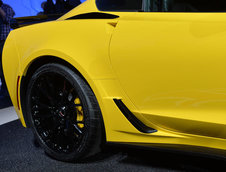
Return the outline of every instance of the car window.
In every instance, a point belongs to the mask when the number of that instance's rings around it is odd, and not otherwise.
[[[142,0],[96,0],[96,2],[97,6],[100,11],[138,11],[142,10]]]
[[[226,0],[151,0],[149,1],[153,4],[150,8],[150,11],[154,11],[173,12],[226,12]]]

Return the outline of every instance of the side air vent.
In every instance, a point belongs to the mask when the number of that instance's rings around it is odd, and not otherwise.
[[[68,18],[67,20],[83,19],[114,19],[119,18],[119,16],[111,14],[106,13],[94,12],[90,12],[92,13],[87,13],[81,14]]]
[[[120,110],[123,114],[134,127],[139,131],[143,133],[153,133],[158,131],[154,129],[149,127],[144,124],[135,116],[134,115],[125,105],[122,101],[117,99],[113,99],[115,103]]]

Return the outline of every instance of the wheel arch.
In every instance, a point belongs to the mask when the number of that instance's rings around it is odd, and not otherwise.
[[[24,119],[25,123],[28,128],[30,127],[30,125],[28,121],[28,116],[25,109],[26,109],[26,97],[26,92],[29,81],[36,70],[42,66],[46,64],[53,63],[55,63],[63,65],[69,68],[77,74],[84,80],[94,93],[94,94],[98,100],[96,93],[97,94],[93,89],[94,86],[91,86],[90,81],[91,83],[91,79],[89,77],[89,80],[90,82],[87,81],[87,75],[85,78],[84,76],[77,68],[67,61],[59,57],[53,56],[49,56],[49,55],[47,56],[42,56],[35,59],[27,66],[23,73],[20,84],[20,97],[21,109]],[[99,100],[98,101],[99,103]]]

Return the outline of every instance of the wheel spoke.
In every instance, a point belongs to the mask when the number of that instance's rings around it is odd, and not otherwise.
[[[38,86],[37,87],[37,88],[39,92],[43,97],[48,99],[48,101],[52,104],[54,104],[52,97],[48,94],[50,93],[44,88],[40,86],[42,85]],[[41,100],[41,99],[40,98],[40,100]]]
[[[75,133],[80,135],[81,133],[82,135],[82,132],[76,124],[73,124],[73,126]]]
[[[38,102],[31,108],[34,110],[38,110],[36,109],[40,110],[44,110],[51,111],[53,108],[50,106],[46,104],[39,102]]]
[[[79,107],[83,105],[81,104],[73,104],[75,103],[71,104],[68,106],[72,111],[76,110],[76,107]]]
[[[45,119],[53,118],[55,116],[52,114],[47,114],[43,115],[44,114],[40,115],[40,118]]]
[[[45,78],[45,81],[46,87],[52,97],[55,97],[56,96],[55,92],[56,93],[55,89],[57,88],[53,86],[58,84],[56,83],[55,82],[54,77],[50,77],[47,75],[43,78]]]

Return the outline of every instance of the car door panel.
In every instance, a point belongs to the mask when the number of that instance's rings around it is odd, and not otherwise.
[[[112,38],[110,48],[110,57],[113,68],[124,90],[133,103],[150,123],[153,122],[158,126],[172,131],[209,136],[214,136],[226,138],[226,76],[226,66],[226,14],[222,13],[137,13],[131,13],[120,18]]]

